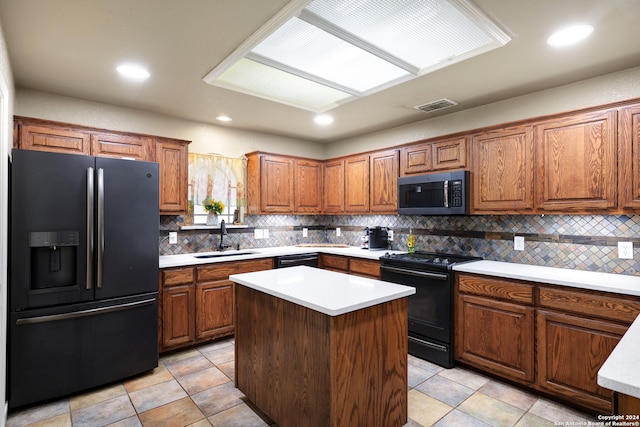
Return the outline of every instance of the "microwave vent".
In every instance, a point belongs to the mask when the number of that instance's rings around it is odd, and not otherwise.
[[[446,98],[443,98],[438,100],[423,104],[415,107],[417,109],[427,113],[457,105],[457,102],[451,100]]]

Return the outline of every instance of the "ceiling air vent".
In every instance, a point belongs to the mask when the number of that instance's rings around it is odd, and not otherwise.
[[[439,100],[434,101],[414,107],[415,108],[424,112],[428,113],[433,111],[442,109],[457,105],[456,102],[449,99],[444,98]]]

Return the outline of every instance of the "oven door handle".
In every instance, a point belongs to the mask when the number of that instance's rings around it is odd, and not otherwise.
[[[401,268],[382,265],[380,268],[382,270],[394,273],[404,274],[428,278],[445,281],[449,279],[449,275],[447,274],[426,272],[422,271],[412,270]]]
[[[415,338],[416,337],[409,336],[408,339],[409,341],[426,346],[435,350],[443,352],[447,352],[447,347],[442,345],[423,340]]]

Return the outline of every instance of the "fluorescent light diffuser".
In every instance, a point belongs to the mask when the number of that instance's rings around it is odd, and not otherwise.
[[[234,63],[227,59],[203,78],[207,83],[250,94],[312,111],[323,112],[356,98],[368,95],[448,65],[480,54],[505,45],[511,39],[469,0],[415,0],[409,1],[387,0],[313,0],[301,10],[291,10],[292,16],[286,21],[278,15],[278,29],[270,23],[264,24],[271,31],[253,46],[248,48],[245,43],[243,52],[234,52],[233,57],[242,59]]]

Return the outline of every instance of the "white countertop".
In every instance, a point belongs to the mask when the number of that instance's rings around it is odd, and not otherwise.
[[[456,265],[452,269],[457,272],[463,272],[515,279],[587,289],[630,295],[640,296],[640,276],[636,276],[596,272],[551,267],[537,266],[513,263],[483,260]]]
[[[395,251],[379,250],[373,251],[362,249],[358,246],[351,246],[347,248],[337,247],[314,247],[282,246],[281,247],[259,248],[254,248],[242,249],[238,251],[228,250],[221,253],[227,254],[252,252],[251,254],[234,256],[233,255],[214,258],[194,258],[198,256],[212,254],[219,254],[222,252],[210,252],[186,254],[159,256],[159,268],[177,267],[192,265],[206,264],[218,262],[234,261],[278,256],[295,254],[310,253],[316,252],[370,259],[377,259],[386,253],[402,253],[402,251]]]
[[[230,280],[237,283],[268,294],[286,300],[331,316],[336,316],[415,294],[415,288],[341,273],[304,266],[286,268],[231,275]]]
[[[598,373],[598,384],[603,387],[638,398],[640,398],[640,369],[638,363],[638,356],[640,353],[640,315],[634,322],[602,366]]]

